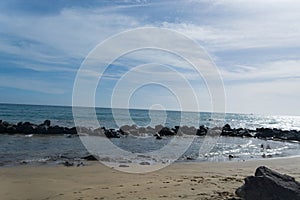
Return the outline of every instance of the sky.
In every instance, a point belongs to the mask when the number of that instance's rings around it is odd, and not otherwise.
[[[274,115],[300,115],[300,11],[300,2],[296,0],[268,0],[264,1],[254,0],[250,1],[234,0],[202,0],[168,1],[126,0],[122,1],[94,0],[89,1],[73,0],[54,0],[50,1],[28,0],[0,1],[0,102],[7,103],[58,105],[72,105],[73,88],[77,73],[86,57],[98,44],[119,33],[137,28],[150,27],[167,28],[185,35],[203,47],[217,67],[224,84],[226,112]],[[112,107],[112,95],[119,91],[114,105],[122,106],[121,102],[134,83],[138,84],[137,90],[126,101],[132,108],[151,108],[159,106],[168,109],[178,109],[180,103],[170,89],[157,83],[158,79],[171,80],[167,83],[186,94],[182,100],[189,104],[188,88],[178,80],[183,76],[195,90],[197,100],[201,103],[198,108],[202,111],[212,111],[210,92],[203,77],[199,76],[187,62],[169,52],[145,49],[121,56],[112,63],[103,75],[91,70],[90,77],[101,76],[95,98],[96,106]],[[121,84],[123,90],[115,90],[116,83],[130,71],[132,77],[125,79],[127,84]],[[140,84],[146,78],[156,80],[155,84],[144,85]],[[153,64],[141,68],[137,67],[148,63]],[[174,77],[174,69],[178,75]],[[188,110],[194,110],[192,105]]]

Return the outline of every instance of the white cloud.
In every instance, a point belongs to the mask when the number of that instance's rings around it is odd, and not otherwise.
[[[299,90],[300,92],[300,68],[299,70],[300,60],[285,60],[283,61],[277,61],[260,64],[260,65],[251,67],[247,66],[241,66],[235,67],[236,71],[222,71],[222,75],[227,82],[225,86],[227,99],[227,107],[228,111],[233,112],[255,113],[274,114],[299,115],[298,104],[300,97]]]
[[[208,14],[204,24],[202,18],[195,19],[184,16],[179,20],[171,20],[167,22],[156,20],[147,22],[146,14],[141,18],[137,15],[130,15],[120,11],[124,9],[145,6],[149,4],[104,7],[84,9],[76,8],[67,8],[55,15],[32,16],[28,15],[10,15],[0,14],[0,32],[3,36],[0,47],[0,52],[34,60],[34,63],[19,61],[9,61],[12,63],[25,68],[43,72],[54,71],[66,71],[74,73],[79,66],[69,65],[72,59],[82,59],[100,42],[102,42],[109,37],[122,31],[137,27],[157,25],[179,31],[201,43],[211,52],[256,48],[300,48],[300,2],[290,0],[268,1],[214,0],[199,1],[209,4]],[[300,113],[295,108],[300,97],[296,91],[299,91],[300,61],[287,58],[277,61],[270,61],[258,64],[250,64],[254,61],[246,61],[239,58],[250,65],[233,65],[227,68],[223,67],[221,72],[226,83],[229,111],[242,112],[281,112]],[[185,62],[170,55],[141,52],[127,56],[133,60],[142,60],[147,63],[154,62],[174,66],[189,80],[197,80],[198,75],[190,71],[183,71],[190,67]],[[59,93],[64,92],[55,85],[38,80],[24,79],[17,80],[11,77],[1,77],[1,87],[11,87],[50,93]],[[175,43],[170,43],[170,48],[181,49],[193,56],[193,52],[187,45]],[[159,77],[163,73],[159,70],[149,70],[148,76]],[[102,75],[92,70],[84,72],[89,76],[98,77]],[[165,72],[163,77],[175,82],[177,78]],[[117,79],[120,73],[106,75],[107,79]],[[118,50],[118,45],[107,48],[107,53]],[[154,38],[158,36],[145,34],[137,37],[147,37]],[[201,12],[202,8],[195,5],[195,10]],[[142,77],[136,76],[132,81],[137,81]],[[175,14],[169,18],[181,18]],[[123,45],[130,45],[127,41],[123,41]],[[179,90],[185,90],[179,86]],[[172,10],[172,3],[169,10]],[[157,10],[158,15],[161,10]]]
[[[56,57],[60,52],[62,56],[81,57],[85,57],[88,52],[97,44],[108,37],[121,31],[138,25],[137,20],[127,16],[117,14],[113,14],[102,13],[102,9],[63,9],[58,15],[42,16],[38,17],[34,16],[8,16],[0,13],[0,23],[2,27],[1,32],[13,36],[21,40],[28,39],[26,40],[36,41],[57,51]],[[7,45],[1,49],[16,54],[32,56],[37,60],[41,55],[44,58],[49,55],[45,54],[40,55],[39,49],[23,49],[13,46]]]
[[[279,60],[281,61],[276,61],[264,63],[259,64],[255,66],[234,66],[230,69],[228,70],[224,70],[224,68],[221,72],[225,80],[230,81],[244,81],[270,81],[278,79],[300,78],[300,60]]]
[[[218,13],[219,17],[213,17],[206,19],[210,22],[205,24],[201,23],[201,18],[193,20],[192,22],[170,23],[162,23],[162,26],[174,29],[184,33],[193,38],[201,42],[207,47],[214,51],[233,49],[241,49],[267,47],[281,47],[300,46],[300,14],[299,10],[300,6],[300,1],[242,1],[238,0],[230,1],[225,0],[223,1],[210,1],[215,4],[210,8],[210,12]]]

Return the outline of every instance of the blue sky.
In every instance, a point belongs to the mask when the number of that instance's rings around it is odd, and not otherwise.
[[[226,111],[231,112],[267,114],[294,115],[300,115],[300,109],[298,105],[300,98],[300,12],[300,2],[295,0],[270,0],[264,1],[218,0],[154,1],[141,0],[107,1],[55,0],[49,1],[27,0],[0,1],[0,102],[9,103],[43,104],[60,105],[71,105],[73,86],[77,71],[88,53],[99,43],[111,36],[133,28],[146,27],[157,27],[168,28],[184,34],[196,41],[206,49],[218,67],[223,79],[226,95]],[[195,77],[192,70],[184,69],[172,64],[177,59],[169,55],[153,53],[144,51],[122,58],[115,62],[106,73],[104,80],[100,83],[96,96],[96,106],[109,107],[111,93],[119,77],[128,70],[128,65],[134,66],[156,58],[169,61],[169,66],[176,68],[187,77],[191,84],[199,86],[199,97],[201,104],[200,109],[206,111],[211,110],[209,94],[202,79]],[[155,104],[161,104],[168,109],[176,109],[178,105],[176,101],[164,87],[159,89],[157,85],[141,87],[132,97],[129,104],[133,107],[143,107],[148,108]],[[149,75],[159,72],[157,66]]]

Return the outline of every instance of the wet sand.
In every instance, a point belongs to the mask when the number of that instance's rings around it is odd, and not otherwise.
[[[244,183],[243,179],[247,176],[253,175],[255,170],[258,166],[265,165],[279,172],[293,176],[300,182],[300,157],[295,158],[267,159],[256,161],[234,162],[236,161],[213,163],[179,163],[171,165],[165,168],[154,172],[143,174],[131,174],[122,172],[105,166],[97,162],[90,163],[90,166],[80,167],[48,166],[30,166],[4,167],[0,168],[0,200],[21,199],[41,200],[44,199],[74,199],[78,200],[91,199],[175,199],[227,199],[234,196],[235,190]],[[134,166],[137,167],[145,167],[143,166]]]

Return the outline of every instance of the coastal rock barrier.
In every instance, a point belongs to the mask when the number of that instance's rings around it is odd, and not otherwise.
[[[41,124],[35,124],[28,122],[21,122],[14,124],[4,121],[0,120],[0,134],[62,134],[75,135],[77,134],[86,135],[105,136],[109,138],[117,138],[124,137],[128,135],[139,136],[152,135],[158,139],[168,136],[174,136],[191,135],[204,136],[208,135],[213,136],[246,137],[252,137],[257,138],[274,140],[295,141],[300,141],[300,131],[294,130],[284,130],[273,128],[258,128],[254,129],[240,128],[232,128],[228,123],[222,127],[209,128],[203,125],[199,126],[198,128],[194,127],[182,126],[176,126],[173,128],[167,127],[160,125],[155,126],[154,128],[149,126],[147,127],[139,127],[135,125],[127,125],[123,126],[118,129],[108,129],[104,127],[99,128],[95,129],[84,127],[65,127],[56,125],[52,126],[50,120],[46,120]]]

